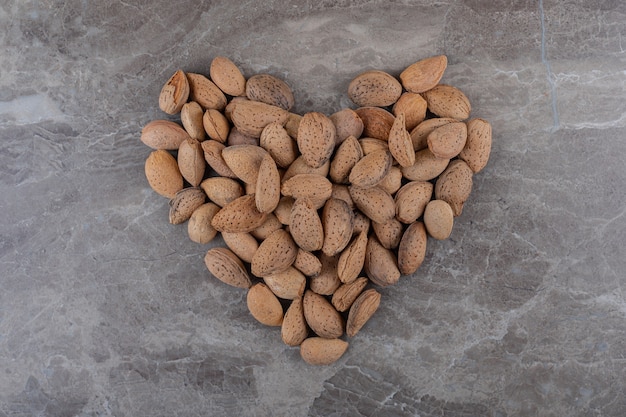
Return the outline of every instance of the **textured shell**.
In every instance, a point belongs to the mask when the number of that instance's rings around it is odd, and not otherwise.
[[[258,283],[249,288],[246,299],[247,305],[250,312],[255,319],[261,323],[270,326],[281,326],[283,319],[283,310],[280,302],[266,284],[262,283]]]
[[[227,165],[222,155],[222,151],[226,146],[223,144],[214,140],[206,140],[201,143],[205,160],[207,163],[219,176],[231,178],[237,178],[234,172]]]
[[[250,100],[241,100],[233,107],[231,115],[231,120],[234,126],[242,133],[256,138],[260,137],[263,130],[268,124],[275,122],[284,125],[289,115],[289,112],[279,107],[256,101]]]
[[[338,147],[330,164],[329,175],[333,182],[339,184],[348,182],[348,178],[353,167],[363,156],[363,152],[359,142],[356,137],[351,135],[346,138]]]
[[[454,213],[451,206],[446,202],[442,200],[432,200],[427,204],[424,214],[424,224],[429,235],[435,239],[442,240],[447,239],[450,235],[452,231],[454,222]]]
[[[396,117],[401,113],[405,113],[405,127],[409,132],[425,119],[427,108],[427,103],[420,94],[409,92],[404,92],[392,107],[392,112]]]
[[[261,147],[253,145],[236,145],[225,147],[222,151],[222,156],[226,164],[235,175],[245,183],[250,184],[256,184],[259,172],[260,166],[267,152]]]
[[[457,120],[452,118],[446,118],[438,117],[434,118],[425,120],[416,126],[410,133],[411,138],[415,152],[428,147],[427,139],[428,135],[435,129],[448,123],[454,122]]]
[[[192,187],[188,188],[184,188],[176,193],[169,203],[169,222],[172,224],[179,224],[188,220],[196,209],[202,205],[206,201],[206,196],[202,189],[198,187]]]
[[[402,71],[399,77],[403,86],[407,91],[415,93],[421,93],[431,89],[437,85],[441,79],[447,67],[447,57],[444,55],[438,55],[417,61]]]
[[[252,274],[258,277],[262,277],[280,272],[292,265],[296,257],[298,249],[294,241],[289,233],[283,229],[279,229],[270,234],[266,239],[261,242],[252,259],[251,264],[251,270]]]
[[[302,198],[297,200],[293,203],[290,219],[289,230],[294,240],[301,249],[313,252],[321,249],[324,241],[324,233],[322,223],[315,206],[310,199]]]
[[[309,112],[303,115],[298,128],[297,139],[298,148],[306,164],[317,169],[329,161],[335,147],[335,140],[336,132],[334,124],[328,117],[321,113],[317,112]]]
[[[145,125],[142,130],[140,138],[143,143],[153,149],[174,150],[178,149],[181,143],[190,137],[188,133],[177,123],[167,120],[153,120]]]
[[[331,339],[341,337],[344,331],[344,320],[340,314],[325,297],[310,290],[306,290],[303,298],[304,314],[306,321],[309,326],[318,336]]]
[[[433,184],[427,181],[411,181],[400,188],[395,196],[396,219],[406,224],[414,223],[423,213],[426,206],[432,197],[433,189]]]
[[[469,117],[471,110],[471,105],[469,100],[465,94],[459,89],[453,86],[444,84],[440,84],[435,87],[423,93],[423,95],[427,102],[429,111],[440,117],[448,117],[459,120],[464,120]]]
[[[295,298],[285,312],[281,328],[281,337],[284,343],[290,346],[298,346],[305,340],[308,334],[308,328],[304,317],[302,297]]]
[[[418,221],[408,226],[403,235],[398,248],[398,268],[403,275],[409,275],[415,272],[420,267],[424,260],[426,254],[427,236],[425,227],[423,223]]]
[[[183,178],[179,170],[176,159],[166,150],[157,150],[150,153],[145,163],[145,175],[151,188],[160,195],[169,198],[173,198],[176,193],[183,188],[184,183]]]
[[[190,137],[202,141],[206,138],[206,134],[203,123],[203,118],[204,112],[201,106],[197,103],[192,101],[184,104],[181,109],[181,122],[184,128]]]
[[[225,143],[228,138],[230,130],[230,124],[222,112],[214,109],[207,109],[203,116],[203,126],[207,135],[212,139],[222,143]]]
[[[449,203],[453,210],[455,217],[459,216],[462,213],[463,205],[468,198],[471,192],[473,181],[473,173],[471,169],[464,160],[456,159],[451,161],[447,168],[438,178],[435,185],[435,198],[443,200]]]
[[[361,107],[372,106],[384,107],[389,106],[396,102],[402,93],[402,86],[398,80],[391,75],[383,71],[375,70],[370,70],[357,75],[350,83],[348,87],[348,96],[356,105]]]
[[[391,168],[393,160],[390,152],[386,150],[379,150],[366,155],[355,164],[350,172],[348,179],[350,183],[357,187],[366,188],[373,187],[385,177]]]
[[[206,244],[215,238],[218,232],[211,224],[213,216],[219,211],[220,207],[212,202],[209,202],[202,205],[193,211],[188,223],[188,235],[191,240],[197,243]]]
[[[389,133],[388,142],[389,150],[394,159],[398,162],[400,166],[405,167],[413,165],[415,161],[415,152],[410,135],[405,126],[405,117],[404,113],[400,113],[396,118]]]
[[[402,168],[402,175],[407,179],[413,181],[428,181],[433,179],[440,175],[445,170],[449,163],[450,159],[440,158],[437,157],[427,148],[418,151],[415,155],[415,163],[411,166]]]
[[[205,192],[208,198],[213,202],[219,206],[222,207],[226,205],[237,198],[241,197],[244,193],[240,183],[237,181],[231,178],[215,176],[216,177],[210,177],[202,181],[200,186]]]
[[[338,361],[346,351],[349,345],[348,342],[338,339],[330,339],[318,337],[309,337],[302,342],[300,346],[300,353],[303,360],[310,365],[328,365]]]
[[[382,287],[388,286],[397,283],[401,275],[397,265],[397,261],[396,257],[392,251],[383,247],[375,236],[371,236],[368,240],[367,245],[364,266],[366,274],[373,283]]]
[[[372,288],[361,293],[351,306],[346,324],[346,332],[347,336],[352,337],[356,335],[359,331],[378,309],[381,299],[381,295],[379,292]]]
[[[246,95],[249,99],[262,102],[279,107],[285,110],[290,110],[293,106],[295,101],[292,90],[286,82],[270,74],[256,74],[249,78],[246,83],[245,89]]]
[[[229,232],[222,232],[221,235],[225,243],[231,251],[237,255],[243,262],[251,263],[254,254],[259,246],[258,242],[250,233],[244,232],[237,232],[233,233]]]
[[[204,259],[206,267],[212,275],[221,281],[229,285],[240,288],[249,288],[252,284],[249,276],[242,262],[230,249],[217,247],[208,250]]]
[[[323,245],[321,251],[328,256],[333,256],[341,252],[347,246],[351,239],[354,225],[354,212],[345,201],[333,198],[329,198],[326,202],[322,211],[322,222],[325,233]]]
[[[454,158],[456,156],[462,151],[466,143],[467,137],[467,128],[465,123],[461,122],[453,122],[437,128],[430,133],[427,138],[428,147],[435,156],[439,158],[448,159]]]
[[[359,276],[364,264],[368,239],[367,234],[367,230],[363,230],[356,236],[355,236],[346,248],[341,254],[338,260],[337,270],[337,274],[341,282],[345,283],[349,283],[355,280]]]
[[[260,226],[266,220],[266,213],[259,212],[256,207],[254,194],[250,195],[245,195],[234,200],[225,206],[213,217],[212,224],[215,229],[221,232],[249,232]]]
[[[370,219],[379,223],[385,223],[395,216],[395,203],[392,196],[387,192],[381,188],[376,186],[368,188],[363,188],[354,186],[350,186],[350,194],[357,208],[363,212]]]
[[[477,118],[467,121],[467,140],[465,146],[458,156],[465,161],[474,173],[478,173],[486,166],[490,156],[492,141],[492,127],[486,120]]]
[[[349,108],[345,108],[334,113],[329,117],[335,126],[336,130],[336,143],[337,145],[341,144],[344,140],[350,136],[357,138],[361,136],[364,127],[363,122],[356,112]]]
[[[202,182],[204,175],[206,166],[206,162],[204,158],[204,153],[201,144],[197,139],[189,138],[182,142],[178,150],[177,159],[179,169],[184,179],[196,188]]]
[[[226,94],[233,96],[242,96],[245,92],[245,86],[246,82],[245,78],[240,70],[228,57],[218,56],[212,60],[209,70],[209,74],[212,81]]]
[[[368,106],[369,107],[361,107],[355,110],[357,114],[362,121],[364,126],[362,136],[366,137],[370,137],[386,141],[389,135],[389,133],[395,119],[395,116],[384,108]]]
[[[263,158],[260,165],[255,190],[255,198],[257,209],[261,212],[269,213],[274,211],[278,204],[281,196],[280,190],[281,188],[281,180],[279,171],[274,160],[270,154],[266,154]]]
[[[280,123],[272,122],[265,127],[261,134],[259,144],[263,148],[273,157],[277,165],[283,168],[287,168],[298,156],[298,151],[296,142],[289,136],[285,128]]]
[[[187,102],[190,92],[190,88],[189,83],[185,74],[182,70],[177,70],[170,78],[162,88],[159,97],[159,106],[162,111],[172,115],[180,112],[183,105]]]
[[[365,288],[369,282],[368,277],[360,277],[351,282],[343,284],[334,292],[331,302],[336,309],[340,312],[347,311],[359,295]]]
[[[393,249],[397,248],[402,236],[404,230],[404,226],[397,218],[393,218],[385,223],[372,222],[372,228],[381,245],[387,249]]]
[[[337,273],[338,261],[338,256],[328,256],[322,252],[319,256],[321,267],[319,274],[312,276],[309,280],[309,289],[318,294],[325,295],[332,295],[341,284]]]
[[[307,281],[306,277],[298,270],[294,267],[290,266],[284,270],[263,276],[263,280],[276,296],[282,299],[289,300],[299,299],[303,294],[305,290]]]
[[[192,73],[187,73],[187,77],[190,89],[189,95],[189,99],[198,103],[204,109],[212,109],[223,110],[227,103],[225,95],[212,81],[202,74]]]

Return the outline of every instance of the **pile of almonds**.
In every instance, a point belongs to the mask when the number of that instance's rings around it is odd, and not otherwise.
[[[329,116],[316,112],[293,114],[294,96],[287,83],[269,74],[257,74],[246,79],[238,67],[227,57],[217,57],[211,62],[209,76],[177,70],[162,88],[158,106],[169,115],[180,114],[180,123],[168,119],[151,121],[142,129],[141,140],[153,150],[145,162],[145,174],[152,189],[170,200],[169,221],[173,224],[187,223],[189,238],[204,245],[221,233],[226,246],[209,248],[204,260],[210,274],[227,284],[247,290],[247,305],[252,317],[267,326],[281,326],[281,338],[288,346],[299,346],[302,358],[309,364],[329,364],[340,358],[349,346],[345,338],[355,336],[380,306],[380,288],[397,283],[401,276],[415,273],[424,260],[428,238],[447,239],[470,194],[473,176],[485,167],[491,150],[491,125],[481,118],[470,119],[470,101],[460,89],[440,83],[448,62],[442,54],[415,62],[395,77],[381,70],[363,71],[349,83],[348,94],[356,109],[345,108]]]

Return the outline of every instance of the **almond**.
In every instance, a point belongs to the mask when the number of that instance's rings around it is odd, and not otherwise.
[[[224,115],[219,111],[215,109],[207,109],[203,116],[203,126],[207,135],[212,139],[222,143],[225,143],[228,138],[230,129],[230,124]]]
[[[369,188],[374,186],[384,178],[390,170],[392,163],[392,156],[388,150],[379,150],[366,155],[355,164],[349,174],[349,182],[355,186],[362,188]]]
[[[348,182],[348,178],[353,167],[363,156],[363,152],[361,146],[355,136],[350,135],[338,147],[330,164],[329,175],[333,182],[339,184]]]
[[[192,101],[184,104],[181,109],[181,121],[184,128],[189,135],[191,137],[201,142],[205,139],[206,135],[203,123],[203,118],[204,112],[201,106],[197,103]]]
[[[278,205],[274,211],[274,214],[282,225],[289,225],[290,221],[291,211],[295,200],[291,197],[287,196],[282,196],[280,200]]]
[[[197,139],[189,138],[182,142],[178,150],[177,161],[180,172],[184,179],[194,187],[199,186],[203,179],[206,166],[206,162],[204,158],[204,153],[201,144]]]
[[[214,140],[206,140],[201,143],[205,160],[210,167],[219,175],[223,177],[234,178],[238,178],[227,165],[222,156],[222,152],[225,147],[225,145]]]
[[[406,68],[399,76],[403,87],[408,91],[414,93],[422,93],[431,89],[437,85],[441,79],[447,67],[447,57],[444,55],[438,55],[417,61]]]
[[[298,148],[306,164],[314,168],[318,168],[328,162],[334,150],[336,133],[334,124],[328,117],[321,113],[317,112],[309,112],[304,114],[298,128],[297,139]]]
[[[337,273],[338,277],[342,283],[348,283],[354,281],[359,275],[364,265],[366,250],[368,239],[366,230],[365,229],[355,236],[339,257],[337,267]]]
[[[459,155],[459,158],[465,161],[475,174],[479,172],[486,166],[490,155],[492,143],[492,127],[486,120],[477,118],[467,121],[467,140],[465,146]]]
[[[179,224],[188,220],[196,209],[205,203],[206,196],[201,188],[197,187],[192,187],[179,190],[169,202],[170,209],[169,210],[169,222],[172,224]]]
[[[341,284],[337,272],[338,260],[338,256],[328,256],[321,252],[319,259],[320,259],[321,267],[319,274],[312,276],[309,281],[309,289],[319,295],[332,295]]]
[[[274,211],[278,204],[281,196],[281,180],[279,172],[275,162],[271,155],[268,152],[263,158],[260,165],[255,190],[255,196],[257,208],[260,212],[270,213]]]
[[[290,112],[284,125],[285,129],[290,137],[297,140],[297,134],[301,120],[302,120],[302,116],[298,114]]]
[[[345,108],[334,113],[329,117],[335,126],[336,134],[336,145],[341,144],[344,140],[350,136],[357,138],[359,138],[363,132],[364,127],[363,122],[355,111],[349,108]]]
[[[403,176],[402,171],[398,166],[391,166],[388,173],[384,176],[382,180],[376,184],[380,188],[384,190],[388,193],[392,195],[398,191],[402,185]]]
[[[244,145],[254,145],[259,146],[260,142],[259,139],[252,136],[246,135],[240,132],[236,127],[232,126],[229,132],[228,137],[226,143],[227,146]]]
[[[209,200],[222,207],[234,200],[244,195],[243,190],[239,182],[231,178],[215,176],[217,177],[211,177],[206,179],[201,182],[200,187],[203,189]]]
[[[351,240],[354,223],[354,215],[353,211],[345,201],[337,199],[331,198],[326,201],[322,211],[322,222],[325,235],[323,245],[321,249],[323,253],[329,256],[333,256],[340,253],[348,244]]]
[[[313,252],[321,249],[324,241],[324,233],[321,220],[317,212],[317,208],[309,198],[299,198],[293,203],[290,219],[289,230],[294,240],[301,249]]]
[[[257,283],[249,288],[246,299],[248,308],[251,314],[256,320],[265,325],[272,326],[281,326],[283,319],[283,310],[280,301],[264,283]]]
[[[281,337],[284,343],[290,346],[298,346],[305,340],[308,334],[308,328],[304,317],[302,296],[294,299],[285,313],[281,327]]]
[[[215,229],[221,232],[249,232],[260,226],[265,220],[267,215],[258,211],[256,207],[254,195],[245,195],[232,201],[226,205],[213,217],[212,224]]]
[[[308,165],[307,164],[302,156],[298,156],[288,168],[283,175],[282,180],[283,183],[294,176],[300,174],[313,174],[320,175],[324,177],[328,176],[330,164],[330,161],[328,161],[324,164],[318,168],[314,168]]]
[[[241,260],[230,250],[226,248],[217,248],[208,249],[204,259],[206,265],[210,273],[219,280],[231,286],[241,288],[249,288],[252,284],[249,276]]]
[[[405,127],[409,132],[413,129],[426,118],[427,104],[423,97],[419,94],[410,92],[404,92],[392,107],[392,112],[396,117],[402,112],[405,116]]]
[[[440,84],[423,93],[423,95],[428,105],[428,110],[440,117],[448,117],[459,120],[464,120],[468,118],[470,114],[471,108],[470,102],[464,93],[459,88],[444,84]]]
[[[273,213],[267,213],[264,221],[260,225],[250,232],[257,240],[262,241],[266,239],[271,234],[277,230],[282,229],[284,225],[283,225]]]
[[[248,100],[243,100],[238,102],[232,109],[231,118],[232,123],[241,133],[258,138],[261,134],[264,128],[269,124],[275,122],[284,125],[288,118],[289,112],[279,107],[256,101]]]
[[[190,91],[190,87],[185,73],[181,70],[177,70],[170,78],[162,88],[159,98],[159,106],[162,111],[172,115],[180,112],[182,107],[187,101]]]
[[[393,157],[399,164],[400,166],[405,167],[413,165],[415,161],[415,152],[410,135],[405,126],[405,117],[404,113],[400,113],[396,118],[391,128],[388,140],[389,151]]]
[[[260,138],[260,146],[268,152],[274,159],[279,167],[285,168],[289,167],[298,156],[298,151],[296,142],[291,138],[284,127],[280,123],[272,122],[265,127],[262,132]]]
[[[256,184],[261,163],[264,157],[267,153],[264,149],[258,146],[250,145],[237,145],[225,147],[222,151],[222,156],[226,164],[237,177],[245,183],[250,184]]]
[[[394,115],[383,108],[367,106],[369,107],[361,107],[355,110],[357,114],[362,121],[364,126],[362,135],[366,137],[370,137],[387,141],[389,133],[395,119]]]
[[[388,286],[397,283],[401,275],[397,265],[396,257],[392,251],[383,247],[375,236],[370,236],[367,243],[364,266],[366,274],[373,283],[382,287]]]
[[[411,166],[402,168],[402,175],[407,179],[411,181],[429,181],[439,176],[446,168],[450,160],[445,158],[438,158],[427,148],[418,151],[415,155],[415,163]]]
[[[181,126],[174,122],[166,120],[153,120],[143,127],[140,138],[143,143],[153,149],[173,150],[177,150],[182,142],[190,137],[188,133]]]
[[[318,257],[312,253],[299,248],[297,254],[296,258],[294,261],[293,266],[305,275],[309,277],[319,275],[322,269],[322,264]]]
[[[333,305],[339,312],[343,312],[347,311],[370,281],[367,277],[360,277],[351,282],[343,284],[334,292],[331,302]]]
[[[292,197],[297,200],[303,198],[309,198],[316,208],[322,207],[332,194],[332,184],[326,177],[315,174],[298,174],[283,182],[281,189],[282,195]]]
[[[175,194],[183,188],[183,178],[180,173],[176,159],[167,151],[160,149],[150,153],[145,163],[145,175],[151,188],[158,194],[168,198],[173,198]]]
[[[353,232],[353,236],[355,236],[362,232],[369,233],[371,221],[366,215],[361,212],[357,210],[355,213],[355,216]]]
[[[387,249],[393,249],[397,248],[402,237],[404,226],[400,221],[395,218],[393,218],[385,223],[372,222],[372,228],[381,245]]]
[[[455,120],[457,119],[440,117],[425,120],[416,126],[410,133],[411,138],[415,152],[428,147],[427,138],[430,133],[435,129],[446,124],[457,121]]]
[[[366,137],[359,139],[359,143],[363,152],[363,155],[368,155],[371,153],[382,150],[389,151],[388,141],[374,138]]]
[[[269,274],[263,277],[264,282],[272,291],[276,296],[282,299],[292,300],[301,298],[305,290],[307,281],[305,275],[294,267],[290,266],[281,271]]]
[[[211,62],[209,70],[209,74],[211,79],[221,91],[231,96],[242,96],[245,92],[245,86],[246,82],[245,78],[240,70],[229,58],[221,56],[217,56]]]
[[[357,75],[350,83],[348,87],[348,96],[357,106],[362,107],[371,106],[384,107],[389,106],[396,102],[402,93],[402,86],[399,81],[389,74],[383,71],[377,70],[370,70]]]
[[[349,208],[352,210],[356,209],[354,203],[350,195],[349,188],[347,185],[342,184],[338,184],[332,183],[332,191],[331,198],[335,198],[343,201],[347,203]]]
[[[233,233],[227,232],[222,232],[221,235],[225,243],[231,251],[239,257],[243,262],[251,263],[254,255],[258,249],[259,244],[255,238],[250,233],[244,232],[237,232]]]
[[[427,238],[426,230],[423,223],[418,221],[408,226],[403,235],[398,248],[398,268],[403,275],[410,275],[417,271],[425,259],[426,252]]]
[[[196,102],[204,109],[210,109],[223,110],[227,103],[224,93],[208,78],[201,74],[193,73],[187,73],[187,77],[190,89],[189,96],[190,100]]]
[[[461,215],[464,203],[468,199],[471,192],[473,180],[472,181],[473,173],[471,169],[463,160],[457,159],[450,162],[445,171],[440,175],[435,184],[434,194],[436,199],[444,200],[449,203],[453,210],[455,217]]]
[[[465,123],[461,122],[453,122],[437,128],[427,136],[428,147],[437,158],[450,159],[458,155],[463,149],[466,143],[467,137],[467,128]]]
[[[213,203],[209,202],[202,205],[193,211],[188,223],[188,235],[191,240],[196,243],[205,244],[214,239],[217,234],[217,230],[215,230],[211,224],[213,216],[219,211],[220,207]]]
[[[318,337],[310,337],[301,342],[300,349],[301,356],[305,362],[311,365],[329,365],[339,360],[348,348],[348,342],[338,339],[330,339]]]
[[[354,186],[350,186],[350,194],[357,208],[363,212],[370,219],[379,223],[385,223],[395,216],[395,203],[392,196],[387,192],[381,188],[376,186],[368,188],[363,188]]]
[[[442,200],[432,200],[427,204],[424,214],[424,224],[428,233],[428,235],[438,240],[443,240],[448,238],[452,232],[454,221],[454,214],[451,206],[446,202]]]
[[[364,325],[371,318],[378,308],[380,304],[381,294],[374,289],[370,289],[361,293],[351,306],[346,324],[346,332],[347,336],[351,337],[355,336]]]
[[[395,202],[396,218],[403,223],[408,224],[412,223],[418,219],[423,213],[426,206],[432,197],[433,191],[433,184],[426,181],[412,181],[407,183],[399,189],[395,196]]]
[[[261,242],[252,259],[251,264],[251,270],[252,274],[258,277],[264,277],[268,275],[283,271],[292,265],[296,257],[298,249],[294,241],[289,233],[283,229],[279,229],[270,234],[266,239]]]
[[[324,296],[317,294],[310,290],[306,290],[303,299],[303,307],[305,319],[308,325],[316,335],[322,337],[330,339],[337,338],[343,335],[344,329],[344,321],[340,314]]]
[[[289,111],[294,104],[294,96],[288,84],[282,80],[269,74],[256,74],[248,79],[245,87],[246,95],[249,99],[261,102],[282,108]]]

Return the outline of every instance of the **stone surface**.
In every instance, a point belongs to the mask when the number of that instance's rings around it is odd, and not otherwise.
[[[251,416],[618,416],[626,414],[626,258],[623,250],[626,239],[626,118],[626,2],[615,0],[518,1],[508,0],[398,1],[367,0],[262,2],[113,0],[104,2],[11,0],[0,3],[0,211],[0,416],[168,416],[172,415]],[[149,151],[139,140],[139,131],[148,121],[164,117],[157,106],[160,87],[177,68],[208,74],[209,61],[218,54],[230,57],[248,75],[268,71],[294,87],[297,112],[316,110],[329,113],[351,105],[345,92],[350,79],[364,69],[384,69],[395,75],[418,58],[446,53],[450,64],[443,81],[461,88],[473,102],[473,116],[486,118],[493,124],[494,144],[490,165],[475,178],[473,193],[449,240],[429,243],[426,260],[416,274],[383,291],[382,307],[352,342],[342,360],[329,367],[308,367],[296,350],[283,345],[278,330],[259,326],[245,309],[245,293],[210,278],[201,259],[209,246],[191,243],[184,227],[167,224],[167,202],[149,189],[142,168]]]

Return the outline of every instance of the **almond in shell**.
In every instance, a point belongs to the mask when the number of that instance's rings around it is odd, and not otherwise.
[[[380,223],[385,223],[395,216],[395,203],[392,196],[386,191],[381,188],[376,186],[368,188],[364,188],[353,186],[349,186],[350,194],[357,208],[373,221]]]
[[[331,295],[341,285],[341,281],[339,280],[337,271],[338,261],[338,256],[330,256],[326,255],[322,252],[319,257],[321,265],[321,269],[319,274],[312,276],[309,280],[309,289],[317,294],[326,295]]]
[[[398,268],[403,275],[410,275],[417,271],[423,262],[426,254],[427,236],[424,223],[417,221],[408,226],[403,235],[398,248]]]
[[[222,156],[226,164],[234,174],[246,184],[256,184],[261,163],[264,157],[267,153],[263,148],[253,145],[237,145],[225,147],[222,151]]]
[[[204,112],[201,106],[197,103],[192,101],[184,104],[181,109],[181,122],[185,130],[189,135],[191,137],[201,142],[205,139],[206,135],[203,123],[203,118]]]
[[[203,189],[209,200],[222,207],[234,200],[244,195],[243,189],[240,183],[234,179],[225,177],[216,176],[205,179],[201,182],[200,187]]]
[[[310,252],[299,248],[296,258],[294,261],[293,266],[305,275],[309,277],[319,275],[322,269],[322,264],[320,260],[317,256]]]
[[[349,108],[345,108],[334,113],[329,117],[335,126],[336,132],[336,145],[341,144],[344,140],[350,136],[357,138],[361,137],[364,127],[363,122],[355,111]]]
[[[261,102],[250,100],[240,100],[233,108],[230,116],[233,124],[241,133],[252,137],[259,138],[264,128],[269,124],[275,122],[284,125],[289,117],[289,112],[279,107]]]
[[[162,88],[159,97],[159,106],[162,111],[172,115],[180,112],[183,105],[186,103],[190,93],[190,87],[185,73],[181,70],[177,70],[170,78]]]
[[[215,247],[208,250],[204,259],[206,267],[212,275],[221,281],[231,286],[241,288],[249,288],[252,284],[249,275],[240,259],[230,250],[226,248]]]
[[[393,249],[397,248],[402,237],[404,226],[399,220],[394,217],[387,222],[382,224],[380,223],[372,222],[372,228],[381,245],[387,249]]]
[[[428,233],[428,235],[438,240],[443,240],[448,238],[452,232],[454,221],[454,214],[451,206],[446,202],[442,200],[432,200],[427,204],[424,214],[424,224]]]
[[[329,176],[334,183],[339,184],[348,182],[348,178],[352,169],[357,162],[363,158],[363,152],[360,144],[355,136],[350,135],[339,145],[330,164]]]
[[[284,270],[264,276],[263,279],[265,283],[272,291],[276,296],[282,299],[292,300],[302,298],[307,282],[305,275],[294,267],[290,266]]]
[[[227,165],[222,155],[222,152],[226,146],[218,141],[212,140],[206,140],[201,142],[205,160],[207,163],[219,176],[231,178],[237,178],[234,172]]]
[[[257,208],[261,212],[269,213],[274,211],[278,204],[281,196],[281,180],[277,165],[271,155],[268,152],[263,158],[259,167],[255,190],[255,196]]]
[[[362,107],[371,106],[384,107],[389,106],[396,102],[402,93],[402,86],[398,80],[391,75],[383,71],[377,70],[370,70],[357,75],[350,83],[348,87],[348,96],[357,106]]]
[[[332,195],[332,184],[326,177],[316,174],[298,174],[284,181],[281,187],[281,192],[283,196],[289,196],[297,200],[303,198],[309,198],[316,208],[321,208],[324,204]]]
[[[363,291],[354,302],[350,308],[346,325],[346,332],[347,336],[352,337],[356,335],[359,331],[373,315],[380,306],[381,294],[373,288]]]
[[[199,186],[203,179],[206,166],[206,162],[204,158],[204,153],[201,144],[197,139],[189,138],[182,142],[178,150],[177,159],[179,169],[184,179],[194,187]]]
[[[412,223],[418,219],[423,213],[426,206],[432,197],[433,191],[433,184],[427,181],[411,181],[402,186],[395,195],[395,202],[396,218],[403,223],[408,224]]]
[[[151,188],[160,195],[169,198],[173,198],[176,193],[182,189],[184,184],[183,179],[178,167],[177,161],[168,151],[160,149],[150,153],[145,163],[145,175]]]
[[[258,249],[259,245],[258,241],[249,233],[245,232],[237,232],[233,233],[229,232],[222,232],[221,235],[225,243],[231,251],[239,257],[243,262],[251,263],[254,255]]]
[[[273,293],[265,283],[257,283],[249,288],[246,299],[248,308],[252,316],[261,323],[270,326],[281,326],[283,319],[283,309],[281,304],[277,297]]]
[[[337,265],[337,273],[338,277],[342,283],[349,283],[356,280],[363,268],[365,260],[368,238],[368,234],[367,230],[362,230],[355,236],[339,257]]]
[[[404,113],[400,113],[396,117],[389,134],[388,141],[389,150],[394,159],[398,162],[400,166],[405,167],[413,165],[415,161],[415,152],[410,135],[405,126],[405,117]]]
[[[349,283],[342,284],[333,294],[331,302],[338,312],[343,312],[347,311],[360,294],[365,288],[369,282],[368,277],[360,277]]]
[[[364,126],[362,135],[365,137],[370,137],[386,141],[388,137],[395,118],[393,114],[386,110],[379,107],[368,106],[366,107],[361,107],[355,110],[357,114],[362,121]]]
[[[182,142],[186,140],[190,137],[185,129],[175,122],[167,120],[153,120],[143,127],[140,138],[143,143],[153,149],[173,150],[177,150]]]
[[[295,298],[285,312],[281,328],[281,337],[284,343],[290,346],[298,346],[305,340],[308,335],[308,328],[304,317],[302,296],[298,298]]]
[[[324,230],[324,242],[321,249],[323,253],[329,256],[333,256],[338,254],[347,246],[351,239],[354,225],[354,212],[346,202],[338,199],[331,198],[325,202],[322,212],[322,222]]]
[[[310,290],[306,290],[303,299],[303,307],[305,319],[308,325],[316,335],[322,337],[330,339],[337,338],[343,335],[344,329],[344,320],[340,314],[325,297]]]
[[[207,135],[212,139],[222,143],[226,142],[228,138],[230,130],[230,124],[222,112],[215,109],[207,109],[203,116],[203,126]]]
[[[220,209],[220,207],[213,203],[209,202],[202,205],[193,211],[188,223],[188,235],[191,240],[197,243],[205,244],[214,239],[217,234],[217,230],[215,230],[211,224],[212,218]]]
[[[260,226],[265,221],[267,214],[259,212],[256,206],[254,194],[250,195],[244,195],[232,201],[226,205],[213,217],[212,224],[215,229],[221,232],[250,232]]]
[[[366,155],[357,162],[356,163],[351,170],[348,178],[349,182],[355,186],[362,188],[367,188],[375,186],[378,183],[386,176],[390,169],[393,161],[391,153],[386,150],[379,150]]]
[[[405,116],[405,127],[409,132],[426,118],[427,104],[423,97],[419,94],[410,92],[404,92],[392,107],[392,112],[396,117],[402,112]]]
[[[473,181],[473,172],[466,162],[460,159],[456,159],[451,161],[446,169],[438,178],[435,184],[434,194],[436,199],[444,200],[451,205],[455,217],[461,215],[465,201],[468,199],[471,192]]]
[[[298,128],[297,139],[298,148],[306,164],[317,169],[329,161],[335,147],[335,140],[336,133],[334,124],[328,117],[321,113],[317,112],[309,112],[304,114]]]
[[[279,167],[286,168],[298,157],[298,151],[296,143],[289,135],[284,127],[280,123],[274,122],[267,125],[263,130],[260,137],[260,146],[266,150],[274,159]]]
[[[412,166],[402,168],[402,175],[407,179],[411,181],[429,181],[439,176],[446,168],[450,160],[445,158],[438,158],[427,148],[418,151],[415,155],[415,162]]]
[[[315,205],[309,198],[298,198],[293,204],[290,217],[289,230],[294,240],[298,246],[304,250],[313,252],[321,249],[324,241],[324,233],[323,226]]]
[[[242,96],[245,92],[245,85],[246,81],[241,71],[228,57],[218,56],[212,60],[209,70],[209,74],[211,79],[221,91],[231,96]]]
[[[227,104],[227,100],[224,94],[212,81],[202,74],[194,73],[187,73],[187,79],[189,83],[189,97],[191,101],[195,101],[204,109],[210,109],[223,110]]]
[[[465,123],[461,122],[453,122],[437,128],[427,136],[428,147],[430,150],[437,158],[450,159],[458,155],[463,149],[466,143],[467,137],[467,128]]]
[[[261,242],[252,259],[251,266],[251,271],[254,276],[261,277],[283,271],[292,265],[296,257],[298,249],[294,241],[289,233],[283,229],[278,229],[270,234],[266,239]]]
[[[440,117],[449,117],[458,120],[464,120],[469,117],[471,110],[471,105],[469,100],[465,94],[459,89],[453,86],[444,84],[440,84],[423,93],[423,95],[428,105],[428,110]]]
[[[388,286],[397,283],[401,275],[397,265],[397,261],[396,257],[392,251],[383,247],[375,236],[370,236],[367,243],[366,253],[364,265],[366,274],[373,283],[382,287]]]
[[[467,121],[467,141],[464,148],[459,154],[459,158],[465,161],[475,174],[479,172],[486,166],[490,155],[492,143],[492,127],[486,120],[477,118]]]
[[[198,187],[192,187],[179,190],[169,202],[169,222],[172,224],[179,224],[188,220],[196,209],[205,203],[206,196],[202,189]]]
[[[346,351],[349,343],[341,339],[330,339],[319,337],[309,337],[302,342],[300,346],[300,352],[301,356],[305,362],[311,365],[329,365],[339,360]]]
[[[399,76],[403,87],[408,91],[414,93],[422,93],[431,89],[437,85],[441,79],[447,67],[447,57],[444,55],[438,55],[417,61],[406,68]]]
[[[248,79],[245,86],[246,96],[251,100],[262,102],[279,107],[285,110],[290,110],[293,106],[295,101],[292,90],[286,82],[270,74],[256,74]]]
[[[415,152],[428,147],[427,138],[430,133],[435,129],[448,123],[454,122],[457,120],[452,118],[446,117],[437,117],[425,120],[417,125],[410,133],[411,138]]]

